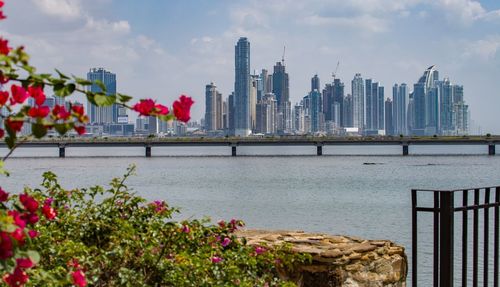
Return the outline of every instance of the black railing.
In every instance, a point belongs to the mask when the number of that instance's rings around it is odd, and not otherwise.
[[[417,225],[419,212],[433,212],[433,286],[448,287],[454,285],[454,267],[456,263],[454,259],[461,259],[458,263],[461,275],[455,278],[461,278],[461,286],[478,286],[480,276],[479,263],[480,255],[483,261],[482,268],[482,282],[484,286],[490,286],[499,287],[499,228],[500,186],[458,190],[412,190],[412,286],[416,287],[418,282],[418,263],[417,258],[418,244],[418,232]],[[454,248],[455,232],[455,213],[461,213],[462,217],[461,247],[459,252],[455,252]],[[418,194],[433,192],[433,206],[419,206],[418,201]],[[469,214],[472,210],[472,269],[468,268],[469,257]],[[489,210],[494,208],[493,225],[494,230],[493,239],[493,264],[489,258],[490,252],[490,229],[491,221]],[[483,211],[482,236],[482,254],[479,253],[480,217],[479,210]],[[462,198],[461,203],[455,204],[455,197],[458,193]],[[469,194],[473,194],[473,203],[469,204]],[[462,255],[454,258],[457,253]],[[492,272],[493,278],[488,278]],[[494,200],[490,199],[494,193]],[[461,198],[456,198],[458,203]],[[467,277],[471,273],[472,277]]]

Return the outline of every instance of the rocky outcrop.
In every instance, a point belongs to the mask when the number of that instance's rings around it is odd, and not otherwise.
[[[286,243],[291,244],[293,252],[310,254],[313,259],[312,264],[301,266],[291,274],[283,272],[282,276],[295,282],[301,287],[377,287],[381,286],[392,287],[406,287],[407,259],[404,252],[404,248],[386,240],[367,240],[355,237],[305,233],[301,231],[275,231],[253,230],[243,230],[236,233],[240,237],[246,239],[248,245],[261,245],[274,246]]]

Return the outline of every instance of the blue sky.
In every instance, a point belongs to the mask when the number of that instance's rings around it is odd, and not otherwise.
[[[338,75],[346,84],[346,91],[350,91],[350,83],[355,73],[381,82],[386,88],[386,96],[390,96],[393,83],[415,83],[425,68],[433,64],[437,65],[440,75],[449,77],[452,82],[464,85],[466,100],[470,106],[473,120],[486,132],[500,133],[500,91],[497,84],[500,80],[500,1],[448,0],[311,0],[238,1],[87,0],[7,0],[5,10],[9,18],[0,24],[0,33],[11,39],[16,44],[25,44],[33,57],[33,62],[44,72],[58,68],[82,76],[92,67],[104,67],[116,73],[119,91],[138,97],[150,97],[169,104],[181,93],[187,93],[197,101],[192,112],[195,119],[202,118],[204,107],[204,86],[213,80],[225,97],[232,91],[234,83],[234,45],[240,36],[248,37],[251,43],[251,69],[271,68],[281,57],[286,44],[286,64],[290,77],[291,101],[296,102],[307,93],[310,87],[310,78],[317,72],[323,85],[330,80],[338,60],[340,64]]]

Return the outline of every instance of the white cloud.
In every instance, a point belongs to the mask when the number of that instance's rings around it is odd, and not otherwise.
[[[484,60],[490,60],[496,57],[497,54],[500,50],[500,35],[492,35],[488,37],[471,43],[466,46],[465,51],[463,55],[466,57],[472,57],[474,58],[479,57]]]
[[[301,22],[307,25],[314,26],[334,26],[342,28],[355,28],[359,29],[364,32],[385,32],[388,27],[388,23],[386,20],[368,15],[364,15],[352,17],[325,17],[317,15],[312,15],[307,17],[303,18]]]
[[[88,17],[86,22],[85,29],[90,31],[99,32],[123,34],[128,34],[130,31],[130,26],[128,22],[126,21],[111,22],[107,20],[101,19],[103,20],[96,20],[92,17]]]
[[[73,20],[82,17],[82,12],[81,5],[79,0],[32,0],[33,3],[44,13],[50,16],[57,17],[63,20]]]
[[[448,20],[452,22],[459,22],[463,24],[469,25],[478,20],[483,20],[500,19],[500,10],[487,11],[481,4],[480,2],[473,0],[437,0],[430,3],[432,3],[444,12]]]

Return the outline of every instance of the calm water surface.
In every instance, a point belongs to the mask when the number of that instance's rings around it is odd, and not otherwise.
[[[401,147],[324,147],[325,156],[317,157],[313,147],[291,147],[239,148],[238,152],[242,157],[229,157],[230,149],[221,147],[205,148],[153,148],[153,158],[143,158],[144,148],[68,148],[66,152],[68,157],[64,159],[57,158],[57,150],[40,148],[17,150],[16,157],[8,160],[5,167],[12,173],[10,178],[0,178],[0,185],[8,191],[20,191],[24,185],[35,186],[41,182],[41,173],[50,170],[57,173],[64,187],[85,187],[98,184],[105,185],[111,178],[122,175],[129,164],[137,164],[137,175],[129,179],[128,184],[140,195],[152,200],[166,200],[172,205],[182,208],[181,218],[210,216],[214,221],[221,219],[242,218],[249,228],[289,229],[352,235],[373,239],[390,239],[409,248],[411,244],[411,207],[410,188],[444,189],[500,185],[500,156],[485,156],[486,146],[443,147],[411,147],[410,153],[421,155],[404,157],[399,156]],[[425,278],[430,277],[430,259],[426,260],[431,242],[422,242],[422,270],[420,274]],[[424,238],[430,236],[431,217],[422,216],[420,232]],[[261,156],[270,154],[289,155],[295,156]],[[366,154],[359,156],[350,156],[341,154]],[[442,153],[455,154],[443,156]]]

